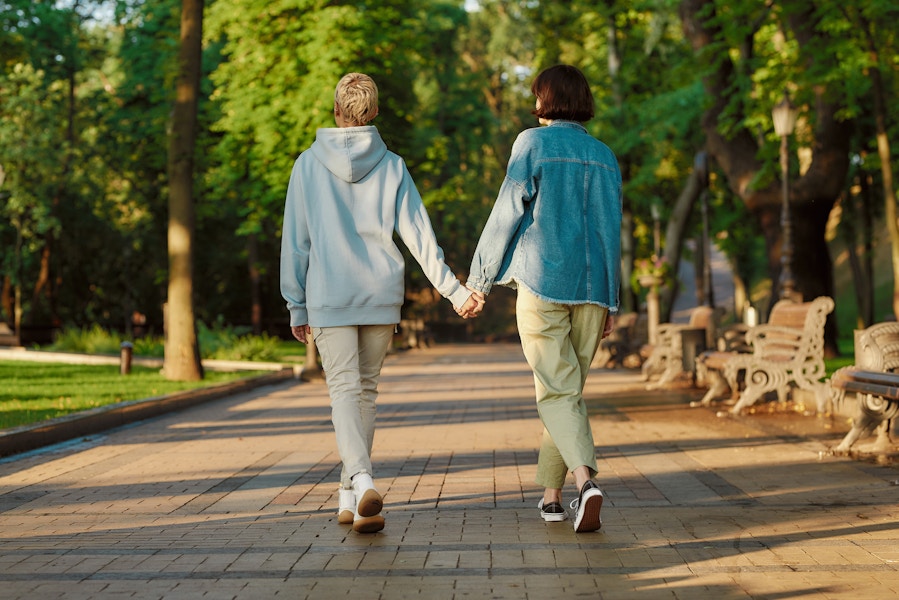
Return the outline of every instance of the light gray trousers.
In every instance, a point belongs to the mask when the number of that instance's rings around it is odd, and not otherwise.
[[[373,475],[370,456],[374,437],[377,391],[381,370],[395,330],[395,325],[369,325],[320,328],[312,328],[314,339],[321,357],[331,401],[332,423],[334,427],[338,451],[342,463],[341,484],[344,489],[352,489],[351,477],[363,472]]]

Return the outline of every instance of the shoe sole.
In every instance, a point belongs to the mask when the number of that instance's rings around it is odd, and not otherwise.
[[[563,514],[545,513],[541,513],[541,516],[545,522],[561,522],[567,520],[567,515]]]
[[[380,531],[385,528],[385,519],[379,515],[368,517],[359,517],[353,521],[353,530],[358,533],[372,533]]]
[[[354,520],[354,512],[350,509],[344,509],[339,512],[338,517],[338,523],[343,524],[352,524]]]
[[[583,511],[579,511],[581,518],[575,525],[575,531],[578,533],[595,531],[601,528],[602,524],[600,515],[604,497],[600,494],[591,494],[584,501]]]
[[[372,517],[379,514],[383,507],[383,501],[381,496],[375,489],[369,489],[364,492],[357,505],[356,510],[357,514],[361,517]]]

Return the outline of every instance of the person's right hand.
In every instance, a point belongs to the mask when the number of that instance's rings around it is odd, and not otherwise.
[[[614,317],[609,313],[606,318],[604,327],[602,335],[602,339],[606,338],[613,332],[614,328]]]

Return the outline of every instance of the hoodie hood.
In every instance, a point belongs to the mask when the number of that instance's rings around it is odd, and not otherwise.
[[[366,176],[381,160],[387,152],[387,148],[375,126],[361,126],[359,127],[331,128],[322,128],[317,130],[316,139],[310,148],[313,156],[338,178],[349,183],[357,182]]]

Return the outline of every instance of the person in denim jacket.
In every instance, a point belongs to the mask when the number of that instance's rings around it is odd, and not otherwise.
[[[521,132],[513,146],[504,182],[482,233],[471,264],[467,287],[487,295],[496,283],[517,289],[516,318],[524,354],[534,373],[538,413],[544,426],[535,481],[546,489],[538,506],[545,521],[564,521],[568,516],[562,505],[562,488],[570,470],[574,476],[579,495],[571,504],[576,532],[595,531],[601,527],[602,492],[593,480],[597,472],[594,441],[582,393],[590,365],[602,338],[612,332],[612,316],[619,308],[622,183],[617,158],[607,146],[590,135],[582,124],[594,117],[594,98],[582,72],[571,65],[557,65],[541,72],[530,87],[536,98],[534,113],[542,126]]]

